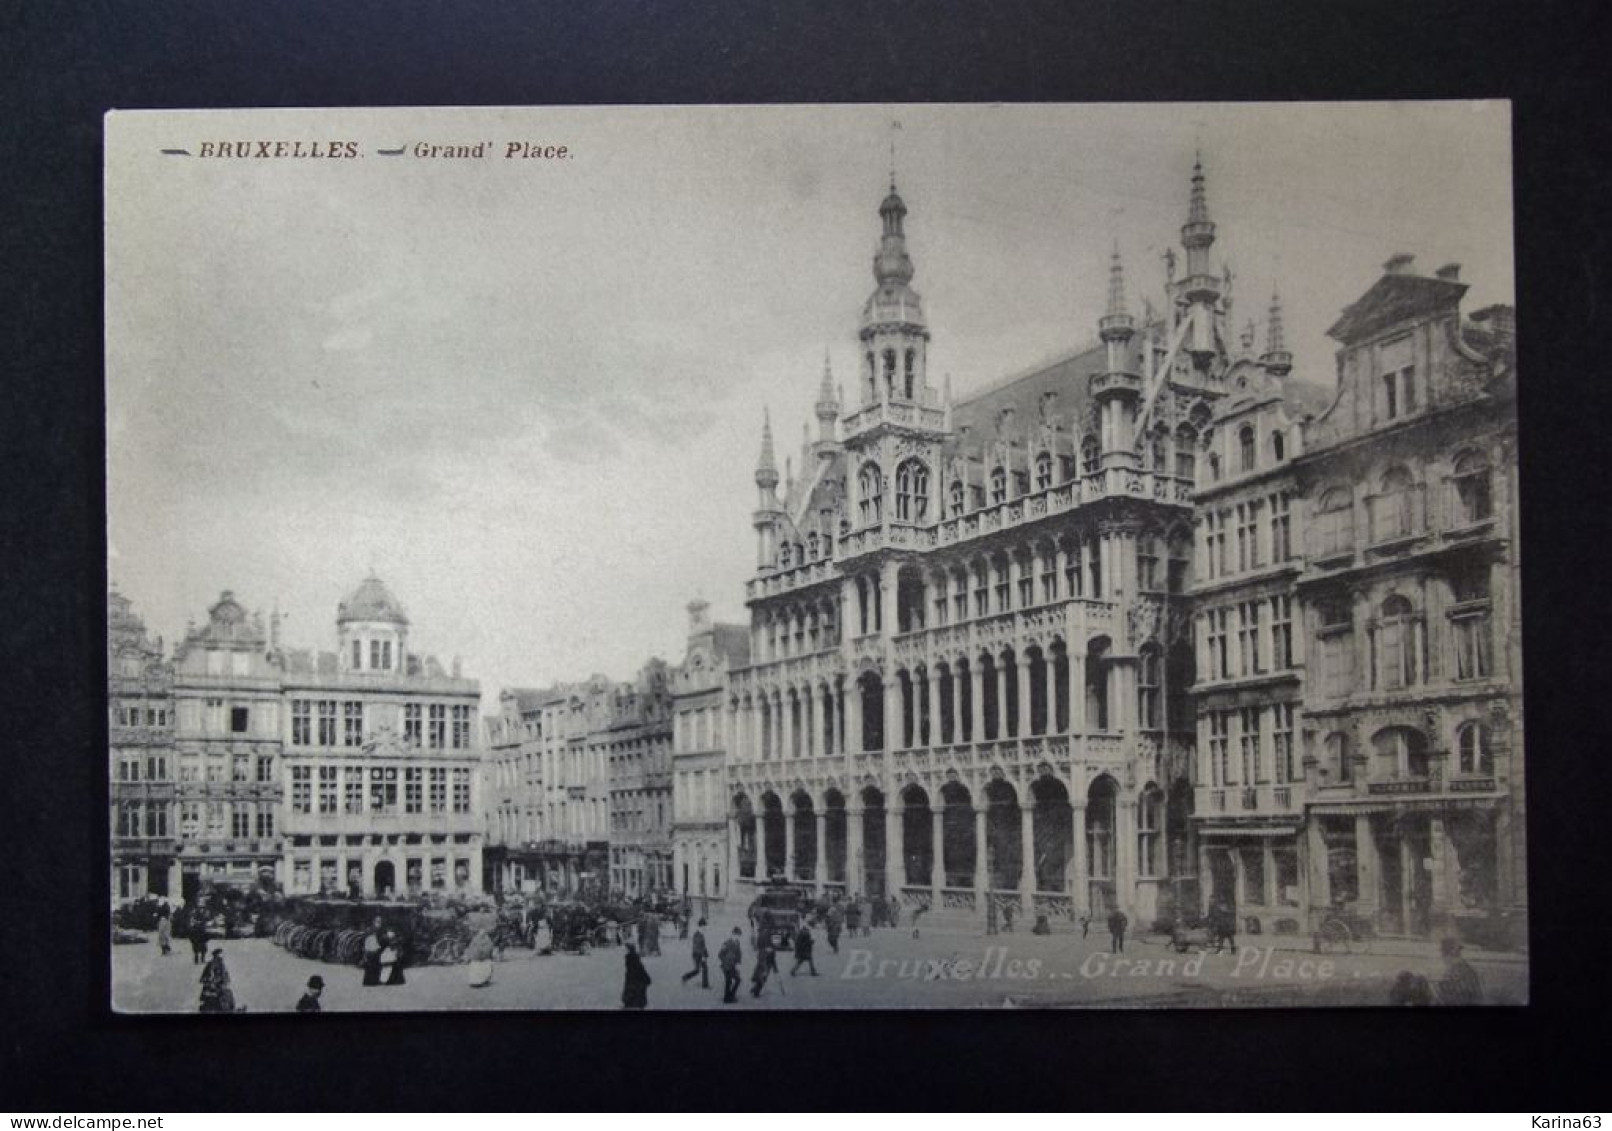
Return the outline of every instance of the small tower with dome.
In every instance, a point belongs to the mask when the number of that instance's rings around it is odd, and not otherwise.
[[[398,673],[406,670],[405,656],[410,622],[403,607],[372,571],[337,607],[338,669],[345,673],[371,672],[378,673]]]

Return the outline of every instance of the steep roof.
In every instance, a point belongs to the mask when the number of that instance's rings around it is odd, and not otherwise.
[[[987,441],[995,435],[995,428],[1004,408],[1013,407],[1016,428],[1025,428],[1040,421],[1042,400],[1049,394],[1056,394],[1050,410],[1064,421],[1073,421],[1082,428],[1089,403],[1089,378],[1106,369],[1106,351],[1102,345],[1093,343],[1008,377],[966,399],[957,402],[953,410],[953,429],[960,435],[965,426],[969,429],[969,445],[976,445]]]
[[[409,622],[403,608],[378,577],[372,574],[364,579],[348,597],[338,604],[337,624],[355,621],[372,621],[387,622],[407,626]]]
[[[1468,288],[1465,284],[1449,280],[1402,273],[1384,274],[1359,300],[1346,308],[1327,333],[1341,343],[1348,344],[1368,337],[1392,325],[1425,316],[1454,310]]]

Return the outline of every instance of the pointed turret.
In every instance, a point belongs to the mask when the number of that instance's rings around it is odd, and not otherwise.
[[[1127,343],[1134,334],[1135,323],[1127,308],[1124,271],[1117,241],[1111,257],[1108,287],[1108,300],[1106,314],[1098,321],[1101,340],[1111,343]],[[1112,348],[1110,354],[1110,368],[1116,368]]]
[[[1195,157],[1192,177],[1188,219],[1181,229],[1181,241],[1187,252],[1186,272],[1180,284],[1179,295],[1188,305],[1188,315],[1194,321],[1187,348],[1200,368],[1207,366],[1215,354],[1215,317],[1222,292],[1222,281],[1212,273],[1209,262],[1211,249],[1215,241],[1216,226],[1210,218],[1207,202],[1206,181],[1200,156]]]
[[[772,431],[770,425],[770,412],[764,409],[764,419],[761,448],[755,473],[755,481],[762,492],[764,499],[770,495],[779,482],[779,478],[775,460]]]
[[[829,351],[825,346],[822,373],[815,410],[816,417],[819,423],[819,443],[832,443],[837,439],[836,426],[840,408],[833,381]]]
[[[928,336],[921,298],[910,285],[915,271],[905,242],[904,221],[908,209],[896,189],[893,175],[890,191],[880,206],[881,236],[872,267],[877,286],[865,304],[859,336],[863,348],[862,405],[895,400],[925,402],[927,389],[926,355]]]
[[[1117,456],[1124,463],[1132,458],[1131,449],[1137,410],[1143,391],[1143,382],[1130,347],[1135,331],[1134,321],[1126,306],[1125,283],[1122,260],[1116,243],[1110,262],[1107,312],[1099,321],[1099,335],[1106,347],[1106,366],[1103,372],[1092,376],[1090,385],[1098,410],[1104,457]]]
[[[1265,352],[1261,355],[1260,362],[1271,375],[1279,378],[1287,376],[1292,367],[1292,354],[1286,349],[1281,301],[1278,293],[1273,290],[1267,329],[1267,344]]]

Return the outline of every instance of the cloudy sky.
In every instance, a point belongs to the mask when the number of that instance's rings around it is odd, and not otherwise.
[[[492,706],[498,688],[604,673],[624,679],[649,656],[681,657],[689,598],[704,595],[721,619],[743,619],[742,584],[754,566],[753,477],[763,406],[770,408],[783,459],[810,417],[826,348],[848,393],[893,138],[916,280],[931,319],[931,374],[951,373],[957,396],[1092,339],[1104,299],[1108,252],[1119,241],[1134,301],[1162,292],[1164,248],[1178,244],[1194,151],[1201,150],[1219,237],[1213,255],[1234,271],[1237,324],[1263,313],[1279,285],[1298,376],[1330,385],[1334,359],[1324,330],[1396,251],[1416,253],[1421,271],[1459,261],[1470,308],[1513,299],[1509,114],[1498,104],[1275,106],[690,108],[124,113],[109,117],[107,152],[109,566],[111,578],[170,643],[227,587],[250,608],[281,608],[288,644],[332,648],[336,602],[373,567],[410,611],[417,648],[463,659]],[[214,141],[355,140],[358,160],[210,160],[161,154]],[[491,142],[480,161],[385,157],[378,148]],[[509,140],[568,146],[567,160],[505,160]]]

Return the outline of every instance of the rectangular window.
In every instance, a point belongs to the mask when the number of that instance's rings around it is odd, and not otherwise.
[[[142,763],[139,755],[123,755],[119,761],[119,767],[118,780],[124,782],[137,782],[141,780]]]
[[[432,749],[443,749],[446,744],[446,706],[441,704],[430,704],[429,709],[429,744]]]
[[[1229,658],[1229,611],[1225,609],[1214,609],[1207,613],[1210,677],[1214,679],[1226,679],[1231,677]]]
[[[1245,848],[1240,850],[1242,857],[1245,901],[1254,906],[1264,906],[1268,904],[1263,848]]]
[[[168,780],[167,760],[165,756],[159,755],[152,755],[147,760],[146,767],[148,780],[157,781],[164,781]]]
[[[344,798],[344,811],[348,814],[361,814],[363,810],[363,802],[364,796],[362,770],[355,767],[345,767],[342,771]]]
[[[471,708],[467,705],[455,705],[452,710],[452,749],[468,749],[471,745]]]
[[[1356,675],[1354,634],[1350,631],[1329,633],[1321,638],[1323,686],[1329,696],[1340,697],[1350,694],[1354,688]]]
[[[417,703],[410,703],[405,705],[404,714],[404,738],[406,743],[418,746],[423,743],[423,733],[422,722],[423,710],[421,705]]]
[[[311,744],[311,701],[298,699],[292,701],[292,745],[307,746]]]
[[[1490,679],[1493,669],[1491,619],[1487,606],[1452,615],[1451,622],[1456,664],[1456,680]]]
[[[1235,525],[1236,567],[1239,572],[1248,571],[1254,564],[1253,543],[1255,539],[1255,525],[1251,514],[1252,508],[1246,504],[1238,504],[1235,509]]]
[[[454,768],[453,773],[453,812],[458,813],[469,813],[471,808],[471,791],[470,770],[465,768]]]
[[[429,788],[430,812],[439,814],[447,811],[448,792],[447,781],[447,768],[435,767],[430,769],[429,778]]]
[[[419,814],[423,812],[423,770],[418,767],[409,767],[405,769],[404,790],[404,802],[405,812],[409,814]]]
[[[318,812],[322,815],[335,815],[338,810],[338,769],[334,766],[319,766],[318,771]]]
[[[1034,604],[1034,579],[1031,565],[1024,563],[1020,567],[1018,582],[1019,607],[1027,608]]]
[[[159,803],[149,803],[146,808],[146,835],[150,837],[166,837],[168,833],[168,811],[166,805]]]
[[[1296,767],[1294,759],[1294,706],[1290,703],[1278,703],[1273,705],[1273,756],[1275,781],[1290,782],[1297,780]]]
[[[275,836],[274,810],[272,804],[260,804],[257,809],[256,816],[256,836],[261,839],[271,838]]]
[[[196,838],[201,830],[202,811],[199,802],[183,802],[180,808],[180,831],[181,837],[188,840]]]
[[[243,754],[236,754],[232,756],[231,781],[235,783],[247,783],[251,777],[251,759],[249,755]]]
[[[355,639],[352,643],[352,665],[353,670],[360,670],[362,667],[362,642]]]
[[[1381,379],[1383,397],[1382,402],[1385,420],[1393,420],[1399,415],[1398,396],[1398,390],[1399,376],[1397,372],[1384,373]]]
[[[136,803],[123,803],[118,810],[118,837],[139,837],[141,833],[141,807]]]
[[[1152,537],[1144,537],[1138,540],[1138,588],[1142,591],[1157,591],[1159,587],[1159,579],[1157,543]]]
[[[274,761],[272,755],[259,755],[256,760],[256,781],[261,784],[272,784],[274,780]]]
[[[299,814],[309,814],[312,808],[312,767],[293,767],[291,771],[292,783],[292,811]]]
[[[376,767],[369,770],[370,786],[370,812],[385,815],[396,814],[398,801],[397,769],[393,767]]]
[[[1274,670],[1289,670],[1293,665],[1291,610],[1292,598],[1287,595],[1278,595],[1271,598],[1272,621],[1271,626],[1272,654],[1272,665]]]
[[[382,667],[381,660],[381,641],[377,640],[370,640],[370,668],[378,670]]]
[[[345,701],[343,705],[343,745],[347,747],[358,747],[362,745],[363,733],[363,714],[362,703],[358,701]]]
[[[1261,725],[1261,707],[1245,707],[1240,710],[1240,741],[1242,780],[1246,786],[1265,780],[1260,755]]]
[[[249,731],[249,708],[242,706],[233,706],[230,710],[230,733],[243,734]]]
[[[325,700],[318,702],[318,745],[326,747],[336,746],[337,741],[337,702]]]
[[[381,666],[382,670],[392,670],[392,642],[388,640],[382,642]]]
[[[231,835],[237,839],[249,839],[252,835],[252,811],[243,805],[237,805],[233,807],[231,818]]]
[[[1272,495],[1269,500],[1271,508],[1269,526],[1270,532],[1271,558],[1274,564],[1289,561],[1292,557],[1291,522],[1291,492],[1283,491]]]
[[[1261,603],[1257,601],[1241,602],[1238,607],[1239,625],[1238,634],[1240,665],[1240,675],[1245,677],[1260,674],[1263,670],[1260,647],[1260,621]]]
[[[1216,711],[1209,714],[1210,732],[1209,745],[1211,780],[1214,787],[1222,787],[1228,784],[1230,778],[1229,743],[1230,711]]]

